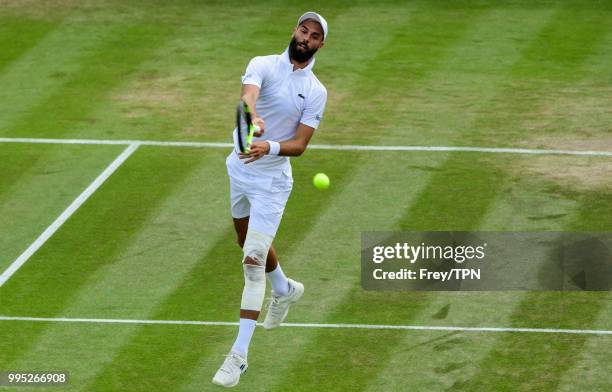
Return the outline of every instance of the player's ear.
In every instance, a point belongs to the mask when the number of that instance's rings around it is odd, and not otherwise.
[[[326,41],[321,41],[318,47],[318,49],[322,48],[324,46],[325,42]]]

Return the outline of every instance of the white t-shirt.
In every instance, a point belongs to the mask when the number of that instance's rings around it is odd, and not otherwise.
[[[257,114],[265,120],[265,131],[262,137],[254,137],[254,141],[272,140],[279,142],[293,139],[300,122],[316,129],[322,119],[328,92],[312,71],[315,61],[314,57],[305,68],[293,71],[293,66],[289,59],[288,50],[279,55],[257,56],[250,61],[242,78],[242,84],[257,85],[260,89],[260,93],[256,103]],[[289,157],[266,155],[256,161],[246,165],[236,157],[227,160],[231,163],[230,167],[240,164],[239,172],[249,171],[275,177],[283,173],[291,175]],[[234,130],[234,143],[236,146],[236,130]]]

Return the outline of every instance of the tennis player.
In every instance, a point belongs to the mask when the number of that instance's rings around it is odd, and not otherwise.
[[[243,248],[243,267],[245,282],[241,300],[239,332],[229,354],[213,378],[213,383],[230,388],[238,384],[241,374],[246,371],[248,350],[264,300],[267,277],[272,287],[271,300],[263,325],[265,329],[272,329],[279,326],[286,317],[290,306],[301,298],[304,292],[304,285],[286,277],[279,263],[272,242],[280,223],[293,183],[289,156],[300,156],[305,150],[322,117],[327,97],[326,89],[312,71],[315,62],[314,55],[324,44],[328,32],[326,19],[314,12],[307,12],[299,18],[288,48],[282,54],[256,57],[251,60],[242,79],[242,99],[248,106],[253,118],[253,123],[260,128],[247,154],[240,153],[240,149],[236,147],[225,160],[230,180],[230,193],[231,211],[239,245]],[[234,141],[236,146],[237,134],[234,130]]]

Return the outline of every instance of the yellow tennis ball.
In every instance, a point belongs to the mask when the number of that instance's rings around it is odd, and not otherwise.
[[[330,184],[330,180],[328,176],[323,173],[317,173],[313,178],[313,183],[316,188],[320,190],[323,190],[328,188]]]

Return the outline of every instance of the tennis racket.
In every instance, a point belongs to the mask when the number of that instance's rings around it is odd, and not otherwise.
[[[237,107],[236,122],[238,146],[241,152],[248,154],[251,146],[253,137],[255,132],[259,131],[259,127],[252,123],[252,116],[247,104],[241,99]]]

